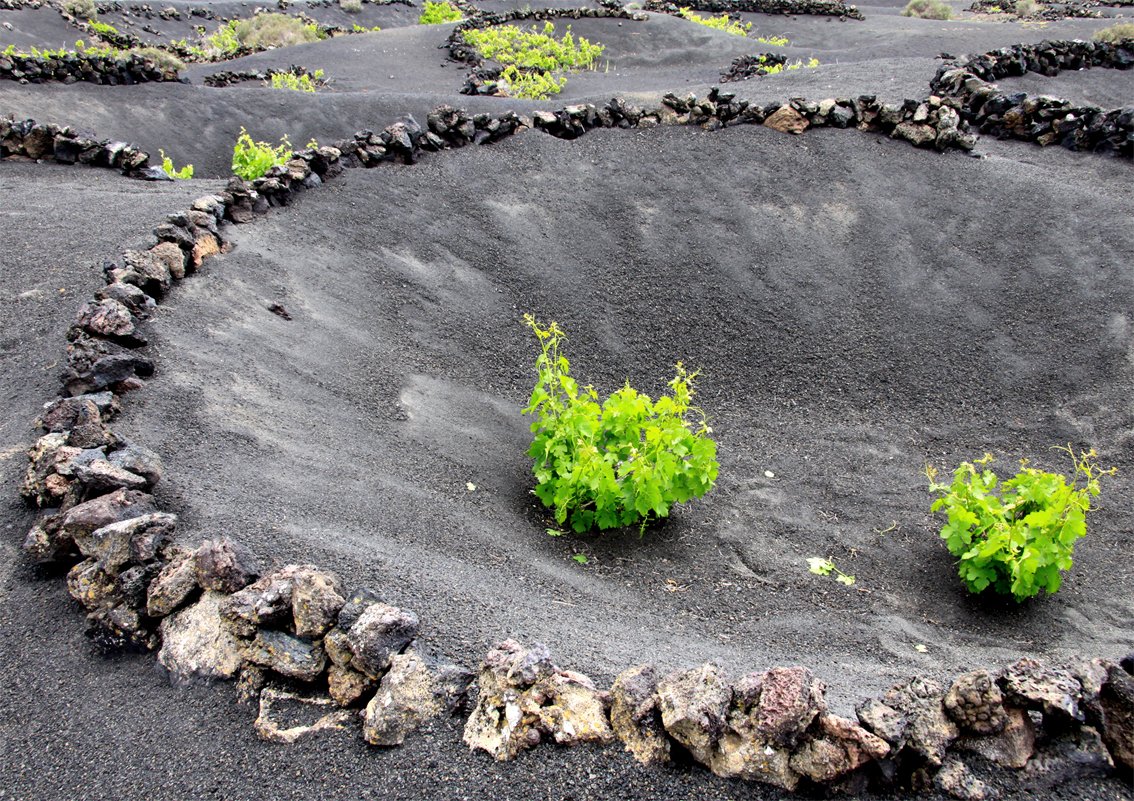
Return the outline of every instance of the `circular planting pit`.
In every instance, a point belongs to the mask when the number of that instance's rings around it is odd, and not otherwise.
[[[549,798],[776,798],[828,788],[883,797],[1130,796],[1125,657],[1134,647],[1130,586],[1132,437],[1129,155],[1100,144],[1080,107],[1105,98],[1120,129],[1127,73],[1108,65],[1046,78],[1032,71],[983,91],[997,64],[934,56],[1089,35],[1106,21],[1070,18],[1037,28],[968,19],[945,23],[898,16],[899,8],[859,6],[866,20],[743,13],[760,30],[781,24],[821,65],[719,85],[746,40],[664,14],[557,21],[602,42],[627,65],[568,78],[563,97],[543,101],[456,95],[469,68],[439,51],[453,26],[417,27],[411,8],[381,6],[390,31],[342,36],[186,70],[192,82],[118,86],[0,81],[0,111],[13,116],[2,155],[7,420],[3,653],[13,678],[5,692],[12,797],[101,797],[128,786],[154,797],[481,797],[502,792]],[[699,372],[694,403],[706,414],[721,464],[715,488],[647,527],[574,534],[534,498],[527,416],[539,346],[523,315],[563,327],[572,376],[604,397],[627,383],[657,398],[679,363]],[[1025,600],[967,593],[945,544],[924,473],[993,455],[1002,479],[1028,465],[1069,475],[1068,446],[1109,468],[1059,593]],[[79,345],[128,346],[133,371],[103,385],[71,372],[67,392],[114,390],[116,398],[65,402],[39,431],[32,424]],[[228,182],[227,161],[241,126],[261,140],[321,143],[273,184]],[[333,83],[314,95],[245,84],[205,87],[209,70],[255,71],[324,68]],[[1046,148],[997,136],[1012,122],[995,105],[1016,91],[1059,98],[1063,80],[1072,104],[1019,107],[1061,138]],[[18,496],[32,446],[54,448],[37,509]],[[143,177],[159,149],[197,174],[192,181],[137,183],[103,166]],[[57,9],[2,9],[25,37],[60,26]],[[189,274],[167,286],[138,275],[153,246]],[[131,332],[76,309],[92,298],[133,312]],[[917,148],[917,125],[941,136],[955,97],[954,144]],[[29,157],[47,129],[13,125],[26,118],[72,128]],[[469,110],[449,128],[435,125],[429,111],[444,104]],[[117,488],[132,511],[90,512]],[[804,120],[799,136],[772,129],[774,113]],[[825,558],[854,583],[807,569]],[[184,632],[211,631],[208,648]]]

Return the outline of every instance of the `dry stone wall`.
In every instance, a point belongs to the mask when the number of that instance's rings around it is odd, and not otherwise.
[[[176,516],[161,510],[151,491],[164,475],[160,455],[112,430],[124,398],[151,380],[156,366],[144,353],[150,316],[172,286],[226,247],[225,226],[245,223],[350,168],[413,163],[425,152],[496,142],[528,126],[568,139],[597,127],[644,128],[665,124],[698,124],[710,130],[747,122],[796,133],[820,125],[881,131],[921,146],[971,148],[963,117],[987,83],[957,63],[947,65],[935,83],[945,95],[891,106],[866,97],[755,106],[715,87],[706,97],[666,95],[658,108],[642,109],[621,100],[536,113],[528,120],[508,111],[498,117],[442,106],[429,114],[424,127],[408,115],[377,133],[365,129],[331,147],[307,148],[253,182],[233,178],[222,193],[200,198],[153,229],[158,244],[103,265],[107,284],[79,309],[70,329],[60,397],[44,406],[21,492],[43,515],[26,536],[23,548],[34,561],[67,567],[66,589],[86,609],[90,634],[107,646],[152,649],[173,681],[231,680],[241,698],[260,707],[254,730],[266,740],[284,743],[327,729],[356,728],[371,745],[394,747],[431,719],[464,716],[463,742],[502,761],[549,744],[620,744],[642,764],[663,764],[684,753],[717,775],[770,784],[788,791],[857,793],[873,788],[938,789],[967,800],[991,794],[969,767],[973,758],[1009,769],[1023,769],[1040,751],[1045,764],[1131,777],[1134,766],[1134,657],[1051,667],[1027,658],[996,672],[975,670],[943,683],[917,676],[857,705],[853,720],[831,713],[823,684],[804,666],[773,667],[732,678],[715,662],[662,675],[649,665],[633,666],[605,689],[584,675],[557,665],[546,647],[505,640],[490,650],[476,671],[432,657],[419,637],[420,617],[370,588],[347,588],[337,577],[312,565],[289,565],[269,572],[251,550],[227,537],[191,545]],[[30,121],[0,121],[0,158],[46,158],[122,169],[129,176],[148,169],[145,154],[130,145],[80,138],[69,129]]]
[[[647,0],[644,6],[646,10],[677,14],[683,9],[733,15],[741,12],[790,15],[836,16],[845,19],[865,20],[865,18],[856,6],[844,4],[841,0],[692,0],[688,3],[675,4],[666,0]]]
[[[161,69],[154,60],[141,54],[126,54],[115,56],[69,53],[46,55],[16,53],[8,54],[0,53],[0,79],[15,80],[22,84],[52,82],[68,84],[83,82],[105,85],[130,85],[149,82],[179,81],[178,72],[174,69]]]
[[[957,106],[964,122],[982,134],[1002,139],[1029,141],[1043,146],[1059,144],[1068,149],[1113,157],[1134,158],[1134,107],[1106,110],[1093,106],[1076,106],[1067,101],[1043,95],[1034,97],[1022,92],[1005,93],[988,80],[1021,75],[1030,72],[1053,76],[1066,69],[1107,68],[1128,70],[1134,67],[1134,41],[1116,45],[1102,42],[1062,41],[1018,46],[948,61],[942,64],[931,84],[931,89]]]

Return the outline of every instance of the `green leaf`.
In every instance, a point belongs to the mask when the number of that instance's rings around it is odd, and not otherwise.
[[[811,557],[807,559],[809,566],[809,571],[821,575],[828,575],[834,568],[834,564],[825,558],[815,557]]]

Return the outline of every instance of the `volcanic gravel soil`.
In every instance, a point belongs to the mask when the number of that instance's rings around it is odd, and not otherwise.
[[[664,671],[718,659],[731,674],[802,663],[824,681],[835,713],[916,673],[939,679],[1032,656],[1052,663],[1128,653],[1134,646],[1132,540],[1134,231],[1128,162],[982,138],[973,154],[926,152],[878,135],[821,128],[796,137],[745,125],[709,134],[699,129],[598,130],[570,143],[530,130],[490,146],[426,155],[418,165],[350,171],[248,225],[224,229],[233,246],[174,288],[146,328],[158,374],[126,398],[114,430],[161,453],[167,473],[155,494],[189,541],[231,535],[273,565],[311,562],[420,615],[428,647],[471,668],[502,638],[546,642],[556,662],[607,685],[620,670],[649,660]],[[456,719],[432,724],[397,749],[372,749],[348,731],[285,747],[259,741],[229,686],[169,686],[151,654],[102,653],[56,572],[34,567],[18,548],[34,518],[17,494],[37,408],[56,394],[67,325],[100,281],[101,263],[144,244],[164,216],[221,187],[242,125],[258,139],[327,142],[447,103],[492,113],[707,90],[736,55],[774,49],[655,13],[648,21],[576,20],[572,31],[607,44],[611,69],[570,78],[563,96],[546,102],[457,96],[465,71],[438,51],[451,26],[415,27],[416,8],[365,6],[386,29],[185,70],[192,83],[116,87],[0,84],[0,114],[73,125],[196,165],[197,180],[151,186],[94,168],[0,162],[0,337],[5,397],[0,599],[0,798],[453,798],[640,799],[782,798],[774,789],[716,778],[695,764],[644,770],[618,747],[540,748],[506,765],[467,751]],[[720,449],[721,475],[714,490],[648,530],[548,537],[555,520],[532,496],[527,403],[538,345],[521,320],[526,312],[564,327],[572,375],[606,394],[628,382],[656,397],[679,361],[700,372],[697,397]],[[1002,475],[1022,459],[1061,472],[1070,464],[1051,448],[1071,444],[1113,467],[1059,594],[1022,603],[968,597],[941,540],[922,470],[995,454]],[[1088,36],[1107,21],[1070,19],[1039,27],[964,18],[945,23],[899,17],[899,6],[860,6],[867,21],[743,15],[761,33],[787,35],[790,55],[823,63],[729,87],[760,103],[796,96],[925,97],[940,52],[979,52],[1019,42]],[[1006,798],[1131,799],[1131,789],[1105,776],[977,771]],[[1002,85],[1111,107],[1130,104],[1130,73],[1096,70],[1047,78],[1030,74]],[[202,84],[209,71],[290,66],[324,69],[337,83],[315,96],[244,85],[212,90]],[[0,10],[0,44],[58,46],[59,15]],[[850,588],[806,570],[808,556],[828,557],[857,580]]]

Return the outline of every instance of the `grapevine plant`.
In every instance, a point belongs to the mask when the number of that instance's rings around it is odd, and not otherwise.
[[[701,411],[690,406],[696,372],[690,374],[678,363],[675,377],[668,383],[673,393],[653,400],[626,385],[601,404],[592,385],[580,389],[569,373],[569,360],[559,350],[566,337],[555,322],[542,329],[532,315],[525,315],[526,323],[538,337],[542,351],[536,362],[538,379],[524,414],[536,416],[530,427],[535,436],[529,451],[537,484],[534,494],[548,507],[554,507],[557,523],[568,523],[578,533],[594,528],[607,529],[638,524],[640,536],[649,521],[667,516],[673,504],[703,496],[712,487],[719,471],[715,445]],[[692,411],[702,418],[696,429],[685,417]]]
[[[1099,477],[1113,474],[1116,469],[1102,470],[1092,461],[1097,455],[1094,450],[1076,455],[1070,447],[1060,449],[1070,454],[1076,470],[1070,484],[1064,476],[1027,467],[1027,460],[1021,460],[1021,472],[1003,482],[987,467],[994,459],[988,454],[974,463],[964,462],[954,471],[951,485],[936,483],[937,470],[927,465],[925,473],[930,482],[930,491],[940,495],[931,507],[933,512],[945,510],[949,520],[940,533],[951,553],[959,559],[959,574],[971,593],[980,593],[990,588],[1001,595],[1011,593],[1018,602],[1044,591],[1052,595],[1061,587],[1061,572],[1071,568],[1074,543],[1086,534],[1085,516],[1090,507],[1090,498],[1099,495]]]

